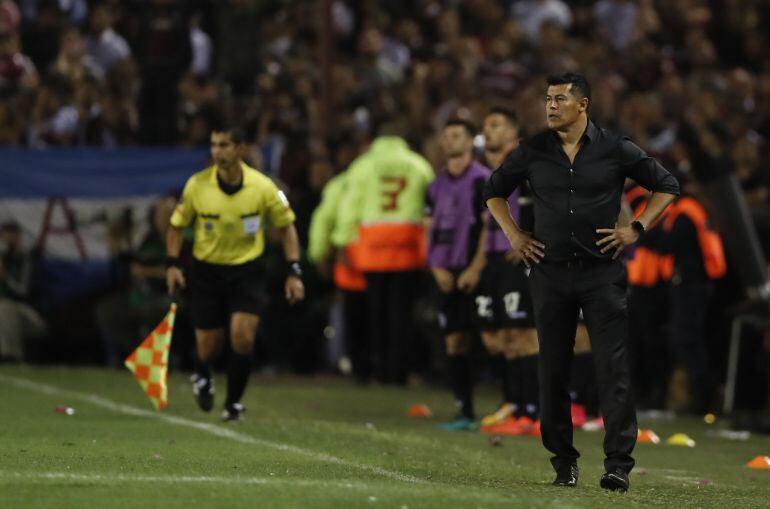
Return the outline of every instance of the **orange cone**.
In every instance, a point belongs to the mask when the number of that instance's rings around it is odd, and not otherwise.
[[[746,464],[748,468],[757,469],[770,470],[770,456],[757,456]]]
[[[431,409],[427,405],[420,403],[421,404],[416,404],[409,408],[406,415],[412,417],[425,418],[429,418],[433,416]]]
[[[638,429],[638,437],[637,442],[644,442],[648,443],[659,444],[660,440],[659,436],[654,433],[651,429]]]

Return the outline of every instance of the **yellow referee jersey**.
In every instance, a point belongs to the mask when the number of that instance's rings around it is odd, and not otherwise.
[[[171,217],[171,226],[183,228],[196,218],[193,255],[196,259],[208,263],[226,265],[239,265],[255,259],[264,252],[264,223],[266,219],[275,227],[284,227],[294,222],[295,216],[284,193],[267,177],[242,162],[243,187],[231,196],[222,191],[218,182],[216,164],[193,175],[186,183],[181,201]]]

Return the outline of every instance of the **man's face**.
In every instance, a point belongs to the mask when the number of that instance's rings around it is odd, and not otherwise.
[[[451,158],[459,157],[471,152],[473,144],[472,138],[464,126],[458,125],[451,125],[444,128],[440,141],[440,145],[446,157]]]
[[[508,122],[505,116],[499,113],[493,113],[486,116],[483,126],[483,133],[485,140],[485,146],[488,151],[493,152],[497,152],[504,149],[507,145],[511,144],[515,145],[518,139],[518,130],[515,126]]]
[[[229,166],[241,158],[241,145],[234,143],[229,133],[212,132],[211,136],[210,143],[211,157],[218,166]]]
[[[574,123],[587,108],[588,104],[587,98],[576,98],[571,90],[572,84],[561,84],[559,85],[552,85],[548,87],[546,95],[546,106],[547,124],[550,129],[558,130],[562,130],[567,128]]]

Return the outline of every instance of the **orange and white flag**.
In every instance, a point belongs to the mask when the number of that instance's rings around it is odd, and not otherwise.
[[[124,364],[135,376],[143,389],[157,410],[161,410],[167,406],[167,381],[168,359],[177,306],[173,302],[166,316],[160,323],[126,359]]]

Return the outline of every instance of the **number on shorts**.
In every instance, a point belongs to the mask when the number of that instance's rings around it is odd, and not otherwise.
[[[477,296],[475,300],[477,307],[477,313],[479,317],[488,318],[493,318],[492,302],[492,298],[488,296]]]
[[[504,303],[507,315],[512,318],[518,312],[521,298],[520,292],[511,292],[504,295]]]

